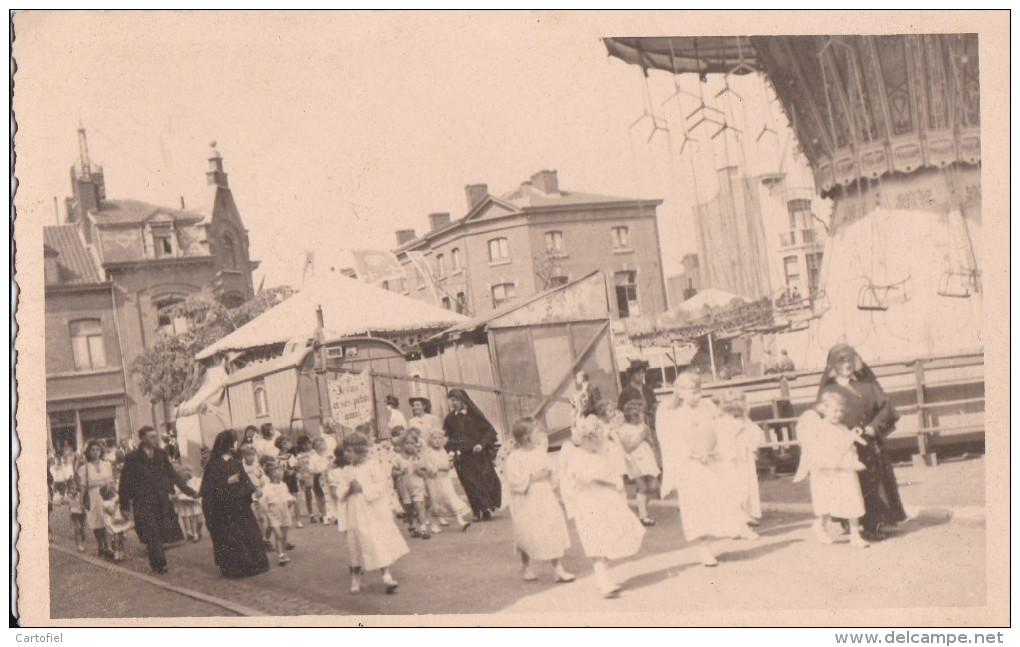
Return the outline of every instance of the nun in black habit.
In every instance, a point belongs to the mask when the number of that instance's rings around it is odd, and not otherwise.
[[[846,403],[842,423],[851,429],[858,429],[868,444],[857,447],[858,457],[865,467],[864,471],[858,472],[864,500],[866,513],[860,522],[866,539],[874,540],[883,539],[883,529],[907,519],[898,491],[898,486],[891,462],[885,450],[885,440],[894,429],[899,416],[872,371],[851,346],[841,343],[833,347],[828,354],[827,365],[819,389],[819,395],[830,391],[840,394]]]
[[[446,450],[455,453],[454,467],[467,496],[476,520],[489,520],[492,511],[501,507],[502,486],[493,464],[496,455],[498,439],[495,429],[463,390],[455,387],[448,392],[448,401],[450,412],[445,419],[443,427],[447,439]]]
[[[251,507],[252,501],[261,494],[250,480],[234,450],[236,439],[233,431],[227,430],[217,435],[201,485],[202,508],[213,544],[215,562],[224,577],[243,577],[257,574],[268,570],[269,564],[260,530]]]

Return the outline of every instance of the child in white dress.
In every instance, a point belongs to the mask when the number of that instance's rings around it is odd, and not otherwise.
[[[737,500],[751,525],[757,524],[762,515],[757,470],[757,451],[764,438],[762,429],[747,417],[748,407],[746,397],[743,392],[731,388],[723,397],[719,407],[725,415],[719,417],[717,427],[718,445],[717,450],[724,464],[731,472],[730,478]]]
[[[646,526],[654,526],[655,522],[649,517],[648,504],[649,495],[655,492],[660,471],[652,445],[653,439],[651,431],[644,419],[645,405],[643,400],[633,400],[624,404],[624,413],[625,422],[617,428],[616,434],[623,451],[628,474],[637,486],[636,498],[640,522]]]
[[[585,554],[593,560],[596,581],[603,597],[614,597],[621,587],[608,578],[608,560],[633,556],[640,549],[645,529],[629,508],[617,462],[607,442],[607,433],[603,423],[597,416],[590,415],[577,422],[573,428],[572,443],[565,443],[562,450],[563,472],[561,486],[568,504],[568,512],[574,520]]]
[[[392,564],[410,551],[395,522],[388,493],[392,488],[392,479],[390,474],[381,469],[378,463],[367,461],[369,441],[363,434],[355,432],[343,440],[344,459],[347,464],[342,470],[338,485],[340,504],[342,508],[340,531],[345,533],[351,574],[351,594],[361,593],[362,573],[366,571],[381,569],[386,593],[391,594],[395,592],[398,585],[390,570]]]
[[[662,403],[657,409],[656,430],[662,451],[663,471],[662,492],[663,496],[677,489],[684,534],[688,541],[697,541],[700,560],[705,567],[717,567],[718,561],[711,545],[714,538],[739,537],[752,540],[760,538],[747,524],[747,518],[738,503],[731,477],[732,473],[721,457],[718,445],[717,427],[722,414],[711,400],[702,398],[700,375],[689,372],[680,375],[674,384],[674,397]]]
[[[269,480],[261,486],[262,496],[257,503],[264,511],[264,515],[270,536],[275,538],[275,547],[278,553],[278,564],[283,567],[291,561],[285,550],[292,547],[287,544],[287,533],[293,522],[292,508],[296,500],[283,481],[284,471],[282,465],[274,464],[269,467]]]
[[[124,517],[120,509],[117,489],[111,484],[101,486],[100,495],[102,499],[102,511],[103,521],[110,548],[113,552],[113,560],[117,562],[124,561],[124,533],[134,527],[132,520]]]
[[[440,525],[449,525],[441,518],[445,516],[455,517],[462,531],[466,531],[471,524],[469,516],[471,511],[469,506],[455,491],[451,474],[453,468],[451,456],[444,448],[446,440],[444,433],[440,430],[435,430],[428,435],[428,446],[421,451],[420,464],[424,469],[426,486],[430,502],[433,519],[438,519]],[[432,528],[432,532],[440,532],[439,526],[434,524]]]
[[[516,446],[507,459],[505,476],[510,493],[510,504],[515,545],[521,556],[524,581],[533,581],[538,578],[531,567],[531,560],[552,560],[556,582],[572,582],[576,577],[563,568],[561,559],[571,543],[563,511],[555,495],[556,479],[544,442],[537,438],[543,432],[535,426],[534,418],[526,417],[516,421],[511,429]]]
[[[247,475],[256,489],[261,489],[270,481],[259,460],[259,455],[254,444],[245,444],[240,447],[239,452],[242,458],[242,465]],[[267,523],[264,501],[260,499],[253,502],[251,506],[267,549],[271,549],[269,542],[269,529]]]
[[[847,519],[850,529],[850,545],[856,548],[867,548],[870,544],[861,536],[859,519],[865,514],[865,507],[857,472],[865,469],[858,459],[855,444],[866,444],[865,440],[841,423],[845,405],[842,395],[830,391],[822,393],[814,409],[810,409],[802,414],[797,423],[797,433],[802,449],[800,463],[793,482],[802,481],[810,475],[812,502],[816,520],[813,525],[814,535],[823,544],[830,544],[834,541],[826,528],[830,517]]]
[[[191,497],[175,486],[174,506],[178,516],[179,522],[184,532],[186,539],[196,543],[200,541],[203,522],[200,499]],[[193,476],[191,468],[185,465],[178,468],[178,472],[187,483],[195,492],[199,491],[201,484],[201,478]]]
[[[86,548],[86,539],[87,533],[86,514],[83,499],[84,492],[80,484],[77,479],[71,479],[67,484],[65,491],[66,501],[69,505],[69,509],[71,525],[78,552],[84,552]]]

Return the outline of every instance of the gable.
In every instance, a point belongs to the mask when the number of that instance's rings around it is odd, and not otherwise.
[[[490,200],[483,205],[479,211],[466,219],[473,222],[496,219],[507,216],[517,214],[517,210],[509,208],[506,205]]]

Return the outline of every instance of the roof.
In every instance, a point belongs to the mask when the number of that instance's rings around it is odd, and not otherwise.
[[[174,221],[196,222],[204,218],[203,214],[196,211],[175,209],[130,199],[119,199],[115,200],[103,200],[99,209],[91,213],[99,226],[108,225],[112,226],[123,225],[140,224],[157,212],[166,214],[172,217]]]
[[[664,200],[621,197],[598,194],[560,190],[553,193],[546,193],[538,189],[529,181],[525,181],[515,189],[499,196],[490,195],[476,204],[463,216],[442,227],[428,232],[397,247],[396,252],[412,249],[423,242],[460,226],[483,211],[486,205],[491,203],[503,206],[516,212],[523,213],[533,209],[546,209],[558,207],[570,207],[582,205],[644,202],[650,205],[660,205]]]
[[[58,254],[57,259],[59,274],[57,284],[72,285],[99,284],[103,281],[96,263],[90,254],[79,234],[76,225],[72,224],[61,225],[44,227],[44,248],[48,247]]]
[[[590,204],[640,201],[639,199],[569,191],[560,191],[553,193],[546,193],[536,188],[529,182],[524,182],[516,189],[500,196],[501,201],[511,204],[521,210],[536,208]],[[662,200],[648,200],[657,203]]]
[[[225,350],[242,350],[284,343],[295,338],[311,338],[317,329],[317,308],[322,306],[325,338],[332,339],[375,333],[399,333],[447,327],[468,320],[463,315],[338,274],[331,273],[323,276],[311,278],[300,291],[227,336],[198,353],[195,358],[203,359]]]

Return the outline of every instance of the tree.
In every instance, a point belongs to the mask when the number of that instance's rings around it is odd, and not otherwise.
[[[159,314],[175,320],[184,319],[187,323],[186,330],[175,334],[167,332],[161,335],[133,361],[131,371],[138,380],[141,390],[153,403],[163,402],[175,407],[195,394],[202,382],[204,368],[195,359],[195,354],[257,317],[293,294],[293,288],[283,286],[262,291],[251,300],[232,309],[204,296],[194,296],[160,309]]]
[[[534,255],[534,270],[542,286],[540,291],[547,290],[553,277],[558,275],[560,271],[559,262],[559,255],[557,250],[549,249]]]

